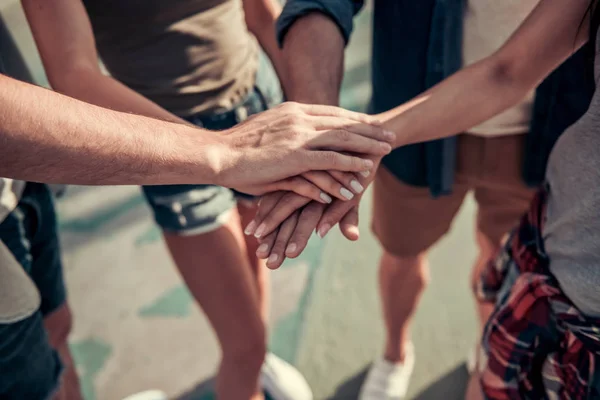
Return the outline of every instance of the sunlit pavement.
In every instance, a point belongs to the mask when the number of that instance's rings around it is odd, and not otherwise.
[[[85,188],[74,187],[58,203],[69,294],[76,321],[71,343],[87,400],[100,399],[117,400],[141,389],[160,388],[174,398],[207,399],[213,398],[203,383],[212,376],[219,357],[219,351],[209,325],[183,285],[169,257],[138,189],[134,187]],[[354,399],[370,361],[380,353],[383,335],[376,281],[377,265],[380,250],[369,231],[370,198],[367,194],[361,208],[361,240],[356,243],[347,242],[335,231],[323,240],[313,239],[303,257],[288,262],[278,271],[272,272],[271,350],[296,365],[306,377],[318,399]],[[473,202],[469,197],[450,234],[431,253],[432,282],[423,299],[413,328],[413,339],[416,345],[417,362],[408,397],[422,399],[461,399],[466,377],[464,360],[475,339],[475,315],[468,285],[469,268],[475,256]],[[346,57],[347,71],[343,95],[343,106],[363,110],[369,96],[370,13],[367,9],[356,22],[356,32]],[[0,10],[25,52],[25,57],[39,83],[45,80],[18,5],[13,0],[0,0]]]

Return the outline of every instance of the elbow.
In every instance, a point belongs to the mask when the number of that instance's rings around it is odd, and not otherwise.
[[[73,65],[69,66],[56,68],[47,68],[47,77],[50,85],[54,91],[75,98],[81,87],[85,85],[91,79],[93,79],[96,74],[101,73],[99,69],[84,65]]]
[[[533,79],[526,62],[522,58],[514,57],[505,57],[498,53],[497,55],[490,57],[487,69],[489,74],[489,78],[493,81],[495,86],[518,93],[525,93],[535,87],[537,81]]]

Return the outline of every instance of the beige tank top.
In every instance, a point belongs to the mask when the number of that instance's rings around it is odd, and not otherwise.
[[[112,76],[139,93],[179,116],[185,117],[200,113],[225,111],[244,98],[253,87],[258,60],[258,46],[254,38],[247,30],[241,0],[83,0],[94,30],[98,51],[103,63]]]
[[[468,0],[464,23],[463,54],[463,64],[467,66],[490,55],[501,47],[531,12],[539,2],[539,0]],[[533,90],[517,105],[481,124],[469,130],[469,133],[482,136],[495,136],[525,133],[529,131],[534,98]]]

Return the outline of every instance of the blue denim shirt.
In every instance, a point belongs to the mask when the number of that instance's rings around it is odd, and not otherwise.
[[[463,23],[466,0],[374,0],[373,27],[372,79],[373,93],[369,111],[375,113],[386,111],[411,99],[455,72],[462,67],[462,45]],[[544,179],[546,164],[550,151],[560,134],[587,110],[595,88],[588,52],[582,49],[545,80],[537,89],[530,132],[527,137],[523,173],[524,182],[531,186],[539,185]],[[429,186],[433,197],[450,193],[454,179],[456,159],[456,137],[400,147],[384,158],[383,163],[398,179],[415,186]],[[297,18],[312,12],[320,12],[329,16],[339,27],[346,41],[350,38],[353,26],[353,16],[362,8],[363,0],[288,0],[278,22],[278,37],[281,44],[288,29]]]

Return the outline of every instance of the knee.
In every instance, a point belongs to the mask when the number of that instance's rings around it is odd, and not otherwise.
[[[52,347],[56,349],[60,348],[66,345],[73,326],[73,318],[71,310],[67,303],[65,303],[56,310],[51,313],[44,318],[44,325],[48,335],[49,341]]]
[[[425,289],[429,284],[430,280],[430,276],[426,253],[423,252],[412,255],[405,255],[393,254],[384,250],[381,261],[380,272],[382,280],[387,281],[402,280],[411,282],[411,286],[420,291]]]

